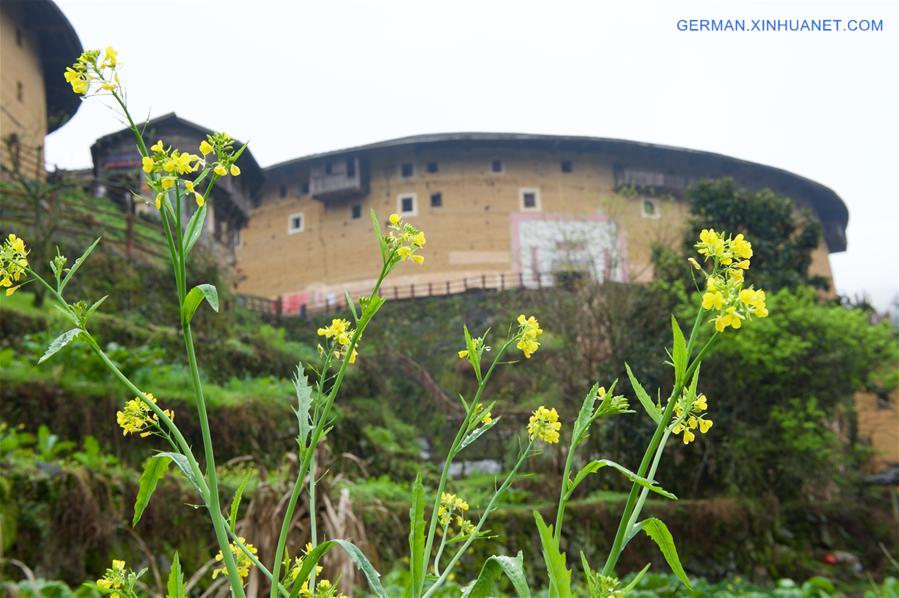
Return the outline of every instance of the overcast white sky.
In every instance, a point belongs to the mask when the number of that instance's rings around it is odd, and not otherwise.
[[[866,293],[883,309],[896,297],[899,280],[899,54],[897,2],[647,2],[365,1],[183,0],[179,2],[123,0],[56,0],[77,30],[85,47],[116,46],[126,67],[122,73],[135,115],[177,112],[180,116],[251,141],[252,151],[263,166],[301,155],[412,134],[455,131],[500,131],[616,137],[713,151],[780,167],[817,181],[835,190],[849,207],[848,252],[831,255],[838,292],[853,295]],[[802,19],[883,19],[883,32],[679,32],[676,21],[689,18]],[[89,145],[99,136],[121,127],[99,100],[84,104],[72,121],[47,139],[47,162],[73,168],[90,165]]]

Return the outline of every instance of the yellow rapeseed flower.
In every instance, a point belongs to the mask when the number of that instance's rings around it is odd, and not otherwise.
[[[703,309],[710,310],[719,310],[724,306],[725,300],[724,296],[719,291],[711,291],[703,294],[702,305]]]
[[[238,546],[236,542],[230,543],[230,549],[233,555],[238,573],[241,579],[245,579],[249,574],[250,568],[254,565],[249,556]],[[247,542],[245,538],[239,537],[239,541],[244,544],[249,552],[256,555],[258,551],[254,545]],[[221,574],[227,574],[227,568],[223,566],[213,570],[212,577],[214,579]],[[214,558],[218,562],[222,562],[224,558],[221,549]]]
[[[213,170],[214,170],[215,174],[216,174],[221,177],[227,176],[228,172],[226,168],[221,164],[216,164]]]
[[[117,424],[123,429],[123,435],[136,434],[143,438],[152,434],[159,424],[159,417],[139,396],[127,401],[123,409],[116,413]],[[154,404],[158,401],[152,393],[145,393],[146,397]],[[163,410],[170,419],[174,418],[173,410]]]
[[[142,167],[145,172],[149,174],[153,172],[155,165],[153,158],[146,156],[142,158]]]
[[[540,344],[537,340],[538,336],[542,335],[543,331],[540,327],[539,323],[534,316],[527,317],[522,314],[518,316],[519,332],[518,330],[519,339],[515,347],[522,351],[526,359],[530,358],[532,354],[538,350]]]
[[[199,150],[203,156],[205,156],[213,152],[213,147],[206,140],[202,140],[199,146]]]
[[[529,438],[533,441],[539,440],[549,444],[559,443],[561,424],[557,411],[554,408],[548,409],[541,405],[537,410],[532,413],[527,427]]]
[[[24,284],[29,264],[27,257],[29,252],[24,240],[11,233],[0,245],[0,287],[5,288],[5,296],[10,296],[14,293]]]
[[[162,153],[164,152],[164,148],[162,140],[158,140],[155,144],[150,147],[150,150],[154,152],[155,153]]]
[[[236,164],[232,164],[230,167],[230,172],[231,176],[236,177],[240,175],[241,174],[241,170],[240,169]]]

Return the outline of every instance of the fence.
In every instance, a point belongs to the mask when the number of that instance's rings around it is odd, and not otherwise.
[[[381,296],[391,300],[403,300],[451,295],[472,292],[502,291],[520,289],[531,289],[538,290],[563,284],[567,281],[587,276],[586,272],[557,271],[549,273],[529,272],[508,272],[488,273],[443,281],[415,282],[407,284],[382,287]],[[250,295],[238,295],[238,303],[251,310],[273,319],[285,317],[298,317],[305,318],[315,315],[334,313],[347,309],[346,297],[334,295],[321,300],[307,302],[296,300],[289,296],[283,296],[273,299]]]
[[[129,258],[140,255],[163,259],[168,259],[164,253],[165,239],[161,223],[153,222],[131,213],[126,213],[108,205],[103,199],[92,198],[82,201],[66,197],[62,191],[50,191],[45,197],[38,199],[21,190],[0,186],[0,222],[29,227],[39,227],[54,234],[61,233],[87,243],[99,236],[103,236],[103,243],[116,246]]]

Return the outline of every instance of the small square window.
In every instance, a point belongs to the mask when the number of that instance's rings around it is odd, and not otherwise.
[[[430,204],[432,208],[437,208],[442,207],[442,193],[437,192],[430,195]]]
[[[560,166],[561,172],[566,173],[571,173],[572,171],[572,162],[569,160],[565,160],[561,161]]]
[[[414,172],[414,165],[411,163],[403,163],[401,166],[401,176],[405,178],[409,178],[413,176]]]
[[[404,194],[398,196],[397,206],[397,210],[401,215],[412,216],[417,215],[417,198],[415,194]]]
[[[356,204],[358,205],[353,205],[351,209],[351,218],[353,219],[357,219],[361,218],[362,209],[361,205]]]
[[[282,184],[279,188],[279,195],[282,199],[283,198],[287,197],[288,191],[287,186]]]
[[[325,174],[330,176],[333,172],[333,166],[331,162],[327,162],[325,165]]]
[[[520,190],[520,199],[521,209],[524,211],[540,211],[540,205],[539,190],[534,188],[525,188]]]
[[[427,172],[430,173],[437,173],[439,169],[439,167],[437,162],[428,162],[427,165]]]
[[[300,187],[300,191],[302,195],[308,195],[309,193],[309,182],[307,181],[308,182],[303,182]]]
[[[656,219],[660,217],[660,213],[658,205],[654,199],[647,198],[643,198],[641,204],[642,217],[647,218],[651,218]]]
[[[354,178],[356,175],[356,162],[354,158],[348,158],[346,161],[346,174],[347,178]]]
[[[495,159],[491,161],[491,172],[496,173],[500,173],[504,172],[504,165],[502,160]]]
[[[298,233],[303,232],[305,223],[304,216],[302,213],[296,213],[289,216],[288,230],[288,234],[294,234]]]

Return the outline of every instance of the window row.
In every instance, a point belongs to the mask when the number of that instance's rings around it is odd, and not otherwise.
[[[540,193],[538,188],[521,188],[519,193],[520,210],[525,211],[540,211]],[[398,194],[396,212],[402,216],[418,216],[418,197],[416,193]],[[305,231],[305,221],[303,213],[292,213],[288,219],[288,235]],[[443,198],[441,192],[430,193],[429,201],[432,208],[438,208],[443,207]],[[362,204],[355,204],[350,207],[351,219],[362,219]]]
[[[415,176],[415,164],[411,162],[401,163],[399,167],[400,176],[407,179]],[[497,174],[501,174],[505,172],[505,165],[503,160],[495,159],[490,162],[489,169],[491,173]],[[573,172],[573,163],[569,160],[562,160],[560,163],[560,171],[567,174]],[[438,162],[431,161],[426,163],[426,172],[431,174],[439,172],[439,166]],[[300,195],[304,196],[309,194],[309,181],[300,184],[299,189]],[[288,185],[279,185],[279,195],[282,199],[287,197],[289,190]],[[349,160],[347,161],[348,167],[347,176],[355,176],[355,163]],[[326,164],[326,174],[330,174],[331,163]],[[348,165],[352,163],[352,167]]]
[[[415,172],[415,164],[411,162],[401,163],[399,169],[401,178],[410,178],[414,176]],[[499,159],[494,159],[490,161],[489,168],[490,172],[496,174],[501,174],[505,172],[505,165],[503,161]],[[573,172],[573,164],[571,160],[562,160],[560,163],[560,171],[567,174]],[[425,170],[429,173],[435,173],[439,171],[439,166],[437,162],[427,162]]]

